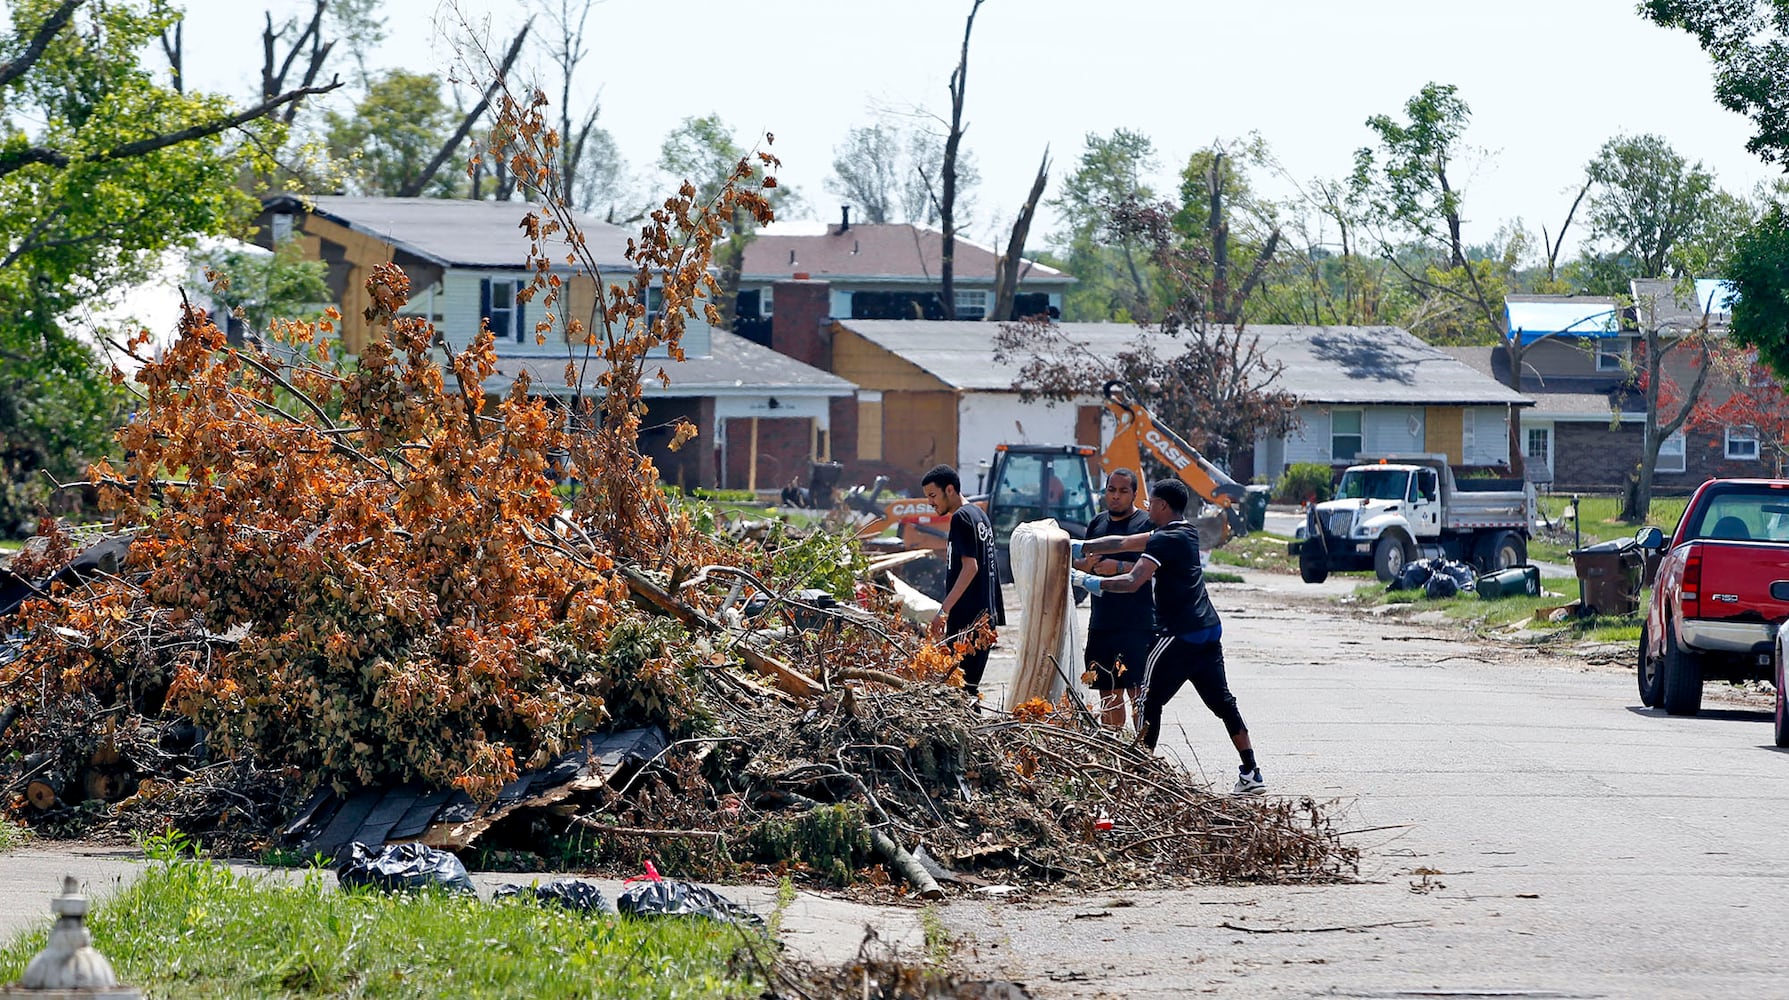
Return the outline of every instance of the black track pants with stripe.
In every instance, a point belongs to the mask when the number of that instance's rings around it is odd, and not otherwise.
[[[1146,664],[1143,680],[1143,742],[1153,749],[1159,740],[1163,707],[1189,681],[1210,711],[1223,721],[1231,737],[1247,730],[1233,695],[1228,688],[1221,640],[1197,644],[1189,643],[1175,636],[1161,636],[1155,643]]]

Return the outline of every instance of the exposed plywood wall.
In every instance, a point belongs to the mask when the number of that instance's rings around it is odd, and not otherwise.
[[[1426,411],[1424,451],[1433,454],[1445,454],[1450,464],[1463,464],[1462,411],[1460,407],[1427,407]]]
[[[889,392],[883,396],[883,460],[893,466],[913,472],[914,483],[895,485],[917,490],[919,478],[930,466],[955,459],[958,440],[957,413],[957,395],[953,392]]]
[[[833,372],[863,388],[888,392],[911,391],[924,392],[950,390],[949,386],[928,372],[880,347],[842,326],[835,324],[833,328]]]
[[[345,349],[352,354],[359,354],[369,339],[372,329],[365,317],[365,311],[372,302],[364,284],[374,267],[392,260],[391,244],[313,214],[303,217],[300,239],[309,259],[324,260],[323,241],[327,240],[341,247],[346,272],[342,284],[340,335]]]

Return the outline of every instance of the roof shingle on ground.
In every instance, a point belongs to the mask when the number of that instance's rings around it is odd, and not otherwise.
[[[943,237],[939,231],[908,224],[855,224],[841,231],[837,225],[828,225],[824,233],[806,234],[771,231],[761,232],[746,246],[741,279],[747,282],[775,280],[801,273],[817,278],[895,281],[937,281],[941,272]],[[993,281],[997,256],[992,250],[959,237],[956,241],[953,268],[956,278]],[[1021,269],[1020,283],[1070,284],[1074,279],[1067,274],[1027,259]]]
[[[520,269],[526,265],[530,241],[521,227],[524,216],[535,208],[531,204],[460,199],[282,195],[265,203],[266,211],[299,211],[313,213],[445,267]],[[631,269],[624,254],[632,231],[582,214],[575,216],[592,255],[602,268]],[[548,238],[546,248],[556,263],[563,257],[563,240],[557,235]]]
[[[1284,368],[1276,386],[1314,404],[1484,405],[1528,405],[1531,400],[1397,327],[1271,326],[1249,326],[1245,332],[1259,338],[1263,353]],[[960,390],[1013,391],[1022,365],[1019,361],[996,362],[992,342],[1000,324],[963,321],[838,320],[842,326]],[[1108,357],[1149,343],[1165,357],[1179,352],[1184,341],[1125,323],[1062,323],[1056,328],[1098,356]]]
[[[851,396],[857,387],[847,380],[725,331],[711,331],[711,353],[704,357],[691,356],[680,362],[665,358],[647,358],[644,387],[647,396],[674,397],[788,393],[806,395]],[[506,394],[516,377],[524,371],[529,375],[534,395],[570,396],[565,377],[566,354],[531,353],[502,355],[497,358],[497,372],[483,383],[486,394]],[[591,364],[586,391],[601,363],[598,359]],[[655,376],[662,367],[671,383],[667,386]]]

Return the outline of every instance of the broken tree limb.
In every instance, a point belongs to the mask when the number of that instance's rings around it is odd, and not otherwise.
[[[870,832],[874,847],[881,856],[912,885],[922,898],[933,900],[942,898],[945,894],[934,878],[912,855],[881,831],[873,828]]]
[[[685,623],[718,632],[727,632],[726,627],[668,592],[633,568],[624,566],[618,569],[634,595]],[[741,641],[737,646],[742,660],[755,671],[772,679],[779,689],[798,697],[816,697],[823,693],[823,688],[816,680],[759,651],[748,643]]]
[[[907,685],[907,680],[889,672],[866,668],[845,667],[838,670],[835,675],[844,680],[858,680],[874,682],[898,689],[904,689]]]

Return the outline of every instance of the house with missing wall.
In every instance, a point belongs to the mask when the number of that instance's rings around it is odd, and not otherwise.
[[[1641,460],[1645,436],[1645,400],[1636,383],[1636,365],[1643,364],[1644,325],[1650,323],[1669,340],[1700,326],[1706,309],[1711,334],[1723,338],[1730,318],[1726,301],[1730,292],[1724,282],[1701,280],[1684,289],[1669,279],[1644,279],[1631,282],[1629,297],[1513,295],[1506,302],[1509,335],[1523,343],[1520,382],[1510,373],[1510,353],[1502,347],[1458,347],[1445,349],[1460,361],[1535,400],[1521,415],[1520,440],[1527,477],[1542,488],[1560,492],[1621,492]],[[1686,492],[1712,476],[1760,475],[1758,438],[1748,427],[1682,428],[1664,439],[1654,477],[1655,490]],[[1666,356],[1666,377],[1686,387],[1696,378],[1695,352],[1680,349]],[[1716,404],[1735,391],[1731,373],[1711,370],[1703,398]]]
[[[482,386],[488,395],[500,396],[526,371],[534,393],[564,399],[576,392],[566,384],[566,361],[581,359],[584,350],[568,343],[563,317],[591,315],[597,287],[589,277],[555,263],[568,294],[555,327],[539,343],[535,329],[542,307],[517,295],[533,277],[526,265],[529,240],[519,226],[529,207],[523,203],[440,199],[284,195],[265,200],[259,222],[262,245],[298,238],[310,258],[326,262],[328,286],[343,315],[339,333],[346,352],[358,353],[375,331],[363,316],[369,301],[364,280],[379,263],[396,262],[411,279],[411,300],[404,313],[429,319],[453,348],[465,347],[485,324],[498,339],[499,371]],[[855,387],[846,380],[709,325],[700,318],[690,318],[682,340],[682,361],[658,347],[648,372],[664,371],[665,381],[649,378],[644,388],[648,414],[640,443],[667,482],[687,486],[774,488],[831,456],[833,400],[855,400]],[[634,270],[624,255],[632,230],[585,217],[578,219],[590,251],[609,280],[624,281]],[[697,437],[673,453],[669,448],[673,424],[683,418],[698,428]],[[649,311],[656,299],[657,288],[647,290]]]
[[[777,223],[757,234],[744,250],[735,331],[762,344],[769,344],[769,326],[776,309],[775,282],[800,276],[830,283],[828,314],[840,319],[944,319],[940,292],[943,234],[937,230],[910,224],[852,223],[848,206],[837,223]],[[953,297],[957,320],[982,320],[994,306],[997,251],[957,236],[953,260]],[[1063,272],[1028,259],[1021,262],[1018,289],[1008,318],[1060,314],[1063,292],[1075,279]]]
[[[970,485],[1001,442],[1104,445],[1113,433],[1096,384],[1081,398],[1065,402],[1021,401],[1018,364],[994,360],[993,325],[987,322],[849,319],[832,316],[829,283],[809,280],[777,282],[772,344],[780,351],[843,377],[859,387],[855,400],[834,400],[834,457],[845,465],[849,482],[887,474],[895,484],[912,484],[935,462],[954,463]],[[1341,467],[1365,456],[1415,452],[1442,453],[1456,466],[1493,468],[1507,464],[1510,414],[1530,400],[1400,329],[1389,327],[1251,326],[1269,360],[1282,366],[1280,386],[1300,396],[1299,426],[1283,437],[1258,440],[1251,451],[1236,456],[1232,473],[1243,480],[1258,473],[1274,479],[1291,463],[1312,461]],[[1060,331],[1098,355],[1113,355],[1156,337],[1164,354],[1178,349],[1174,340],[1127,323],[1061,323]]]

